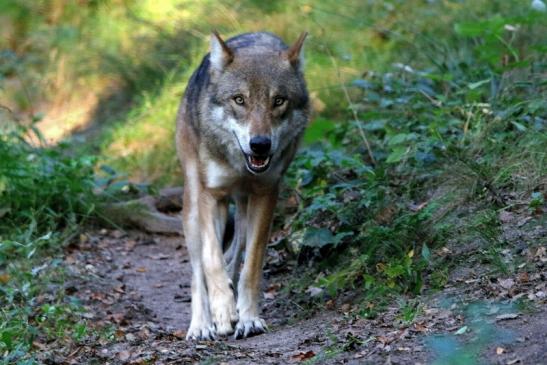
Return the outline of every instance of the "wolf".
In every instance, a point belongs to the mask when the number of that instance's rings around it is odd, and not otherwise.
[[[263,261],[282,178],[294,156],[309,119],[310,109],[309,97],[303,73],[302,48],[307,35],[306,31],[289,47],[278,36],[265,32],[241,34],[225,41],[214,31],[210,41],[210,51],[190,78],[177,115],[176,146],[184,177],[183,208],[183,229],[192,267],[192,281],[191,320],[186,338],[190,340],[214,339],[232,334],[239,339],[267,331],[266,323],[259,315],[259,298]],[[223,249],[222,241],[229,216],[229,202],[235,203],[233,240],[227,249]]]

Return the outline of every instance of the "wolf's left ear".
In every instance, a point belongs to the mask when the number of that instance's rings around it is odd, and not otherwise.
[[[211,36],[211,40],[210,61],[213,68],[218,71],[222,71],[228,64],[232,62],[233,58],[233,53],[232,51],[221,38],[217,31],[213,31]]]
[[[304,59],[302,50],[304,42],[308,34],[307,32],[303,32],[299,37],[295,43],[286,51],[286,56],[288,60],[292,66],[298,69],[302,69],[303,67]]]

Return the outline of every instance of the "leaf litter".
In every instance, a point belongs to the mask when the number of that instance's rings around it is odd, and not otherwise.
[[[262,305],[263,315],[272,329],[267,334],[236,341],[231,338],[216,342],[185,342],[185,336],[190,317],[190,267],[185,247],[180,238],[152,236],[137,232],[113,233],[106,231],[87,234],[64,261],[74,276],[66,286],[85,304],[86,312],[81,315],[88,320],[89,337],[68,347],[57,347],[56,342],[46,344],[37,340],[36,345],[42,357],[52,363],[120,362],[126,364],[145,364],[196,363],[213,360],[225,363],[283,363],[317,361],[321,363],[336,363],[365,358],[372,363],[409,363],[427,363],[440,356],[435,347],[443,341],[466,350],[465,341],[483,330],[477,323],[508,326],[515,333],[525,328],[525,335],[512,335],[500,342],[496,338],[483,344],[485,355],[474,355],[495,358],[506,363],[514,360],[519,348],[534,348],[538,357],[546,352],[545,345],[538,344],[533,331],[543,331],[541,325],[547,325],[545,309],[537,319],[534,314],[515,312],[515,305],[496,305],[496,301],[527,297],[541,306],[545,304],[545,271],[522,271],[510,276],[501,277],[494,283],[471,277],[448,283],[443,291],[424,299],[422,311],[409,323],[399,322],[400,309],[394,305],[372,318],[359,317],[359,305],[344,297],[327,299],[322,309],[308,310],[296,303],[294,294],[283,290],[284,283],[291,279],[293,265],[279,247],[270,247],[267,259]],[[522,250],[521,256],[535,265],[544,265],[545,250],[540,247]],[[478,315],[464,309],[467,303],[486,299],[485,309]],[[311,286],[302,291],[313,302],[325,294],[323,288]],[[449,334],[458,335],[463,345],[450,339]],[[437,345],[429,345],[431,338],[438,338]],[[430,254],[442,256],[443,250]]]

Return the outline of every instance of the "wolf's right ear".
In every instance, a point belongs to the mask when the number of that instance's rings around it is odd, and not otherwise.
[[[211,40],[210,61],[213,68],[218,71],[222,71],[228,64],[232,62],[233,58],[233,53],[232,51],[221,38],[217,31],[213,31],[211,36]]]
[[[304,42],[308,34],[307,32],[303,32],[299,37],[295,43],[286,51],[286,57],[290,64],[297,69],[303,70],[304,59],[302,50]]]

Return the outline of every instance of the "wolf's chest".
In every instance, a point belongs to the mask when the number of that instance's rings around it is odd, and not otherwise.
[[[232,168],[225,164],[219,163],[213,160],[209,160],[205,165],[204,172],[204,184],[207,188],[212,189],[228,189],[236,184],[239,179],[239,175]]]

